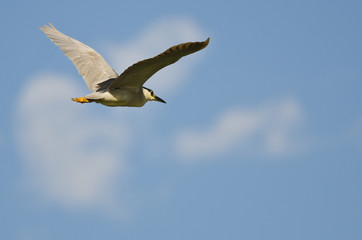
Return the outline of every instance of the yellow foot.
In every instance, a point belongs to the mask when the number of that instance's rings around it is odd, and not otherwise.
[[[78,98],[72,98],[73,101],[81,103],[89,103],[89,100],[84,97],[80,97]]]

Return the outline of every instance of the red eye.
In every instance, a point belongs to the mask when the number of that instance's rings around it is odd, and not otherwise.
[[[150,92],[151,96],[154,96],[154,92],[152,91]]]

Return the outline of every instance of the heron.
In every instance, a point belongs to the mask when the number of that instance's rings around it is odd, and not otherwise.
[[[79,41],[64,34],[58,30],[51,23],[40,28],[52,42],[59,47],[75,66],[87,85],[91,93],[83,97],[72,98],[73,101],[80,103],[89,103],[93,102],[112,107],[117,106],[140,107],[144,106],[147,101],[156,101],[166,103],[163,99],[155,95],[154,91],[142,85],[157,72],[163,68],[176,62],[183,57],[201,50],[206,47],[209,43],[210,38],[200,42],[187,42],[173,46],[157,56],[140,61],[127,68],[122,74],[118,75],[114,69],[108,64],[102,56],[93,49]]]

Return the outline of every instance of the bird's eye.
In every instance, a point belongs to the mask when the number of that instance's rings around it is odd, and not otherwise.
[[[152,90],[150,93],[153,98],[154,96],[154,92]]]

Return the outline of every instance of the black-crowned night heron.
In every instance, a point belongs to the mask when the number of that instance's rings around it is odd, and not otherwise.
[[[49,39],[55,43],[74,64],[85,81],[92,93],[84,97],[72,98],[73,102],[86,103],[93,102],[100,103],[107,106],[120,106],[141,107],[148,101],[157,101],[165,103],[165,101],[155,95],[153,91],[142,85],[154,74],[161,69],[169,65],[174,63],[184,56],[194,53],[206,47],[209,42],[209,38],[202,42],[189,42],[173,46],[164,52],[154,57],[136,63],[128,68],[120,75],[113,70],[100,54],[88,46],[58,31],[53,25],[49,24],[51,26],[46,26],[39,28],[45,33]]]

